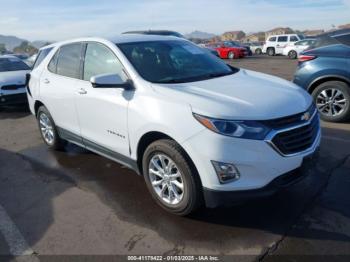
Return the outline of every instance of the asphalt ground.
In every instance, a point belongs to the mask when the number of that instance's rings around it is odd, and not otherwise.
[[[68,145],[65,152],[55,152],[47,149],[41,140],[35,119],[25,108],[8,108],[0,111],[0,261],[67,261],[76,260],[111,261],[128,260],[124,255],[213,255],[227,261],[311,261],[350,261],[350,123],[339,124],[322,123],[322,141],[319,153],[311,164],[301,171],[308,175],[303,181],[269,198],[259,199],[229,208],[205,209],[190,217],[178,217],[167,213],[156,205],[147,191],[143,178],[123,166],[73,145]],[[259,56],[228,62],[235,66],[272,74],[291,80],[297,63],[282,57],[271,57]]]

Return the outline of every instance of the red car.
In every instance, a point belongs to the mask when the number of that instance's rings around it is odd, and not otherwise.
[[[219,54],[220,58],[225,59],[234,59],[243,58],[247,55],[247,51],[246,49],[242,47],[238,47],[229,42],[221,42],[223,43],[218,43],[210,46],[210,47],[216,49]]]

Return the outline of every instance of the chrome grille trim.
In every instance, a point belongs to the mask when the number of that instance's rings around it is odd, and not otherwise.
[[[308,148],[299,152],[288,154],[283,153],[275,144],[272,140],[279,134],[294,130],[306,126],[311,125],[315,117],[318,117],[317,121],[320,121],[317,109],[315,109],[310,119],[302,124],[300,124],[286,128],[279,129],[270,131],[270,132],[265,139],[265,142],[271,146],[274,150],[284,157],[290,157],[299,155],[303,155],[309,153],[311,153],[316,150],[317,147],[321,136],[321,129],[319,124],[318,122],[318,127],[317,134],[311,146]]]

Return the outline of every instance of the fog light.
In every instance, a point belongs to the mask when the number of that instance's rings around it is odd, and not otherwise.
[[[230,182],[234,180],[238,180],[240,177],[240,175],[238,169],[232,164],[214,161],[211,161],[213,165],[219,179],[220,183],[226,183]]]

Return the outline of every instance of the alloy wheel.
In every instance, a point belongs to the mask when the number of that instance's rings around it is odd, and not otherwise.
[[[343,113],[346,107],[348,102],[345,97],[343,93],[343,92],[338,89],[334,88],[328,88],[330,89],[326,89],[319,93],[316,99],[316,104],[319,111],[323,114],[329,116],[337,116]]]
[[[230,59],[234,59],[235,58],[235,54],[233,52],[229,52],[228,57]]]
[[[173,160],[169,157],[163,154],[155,154],[151,159],[149,163],[149,176],[153,189],[162,201],[169,205],[176,205],[180,203],[183,198],[184,194],[184,180],[181,172]]]
[[[41,113],[39,117],[39,121],[40,129],[42,135],[46,143],[50,144],[51,146],[54,142],[55,137],[54,132],[54,130],[51,122],[49,118],[45,113]]]

